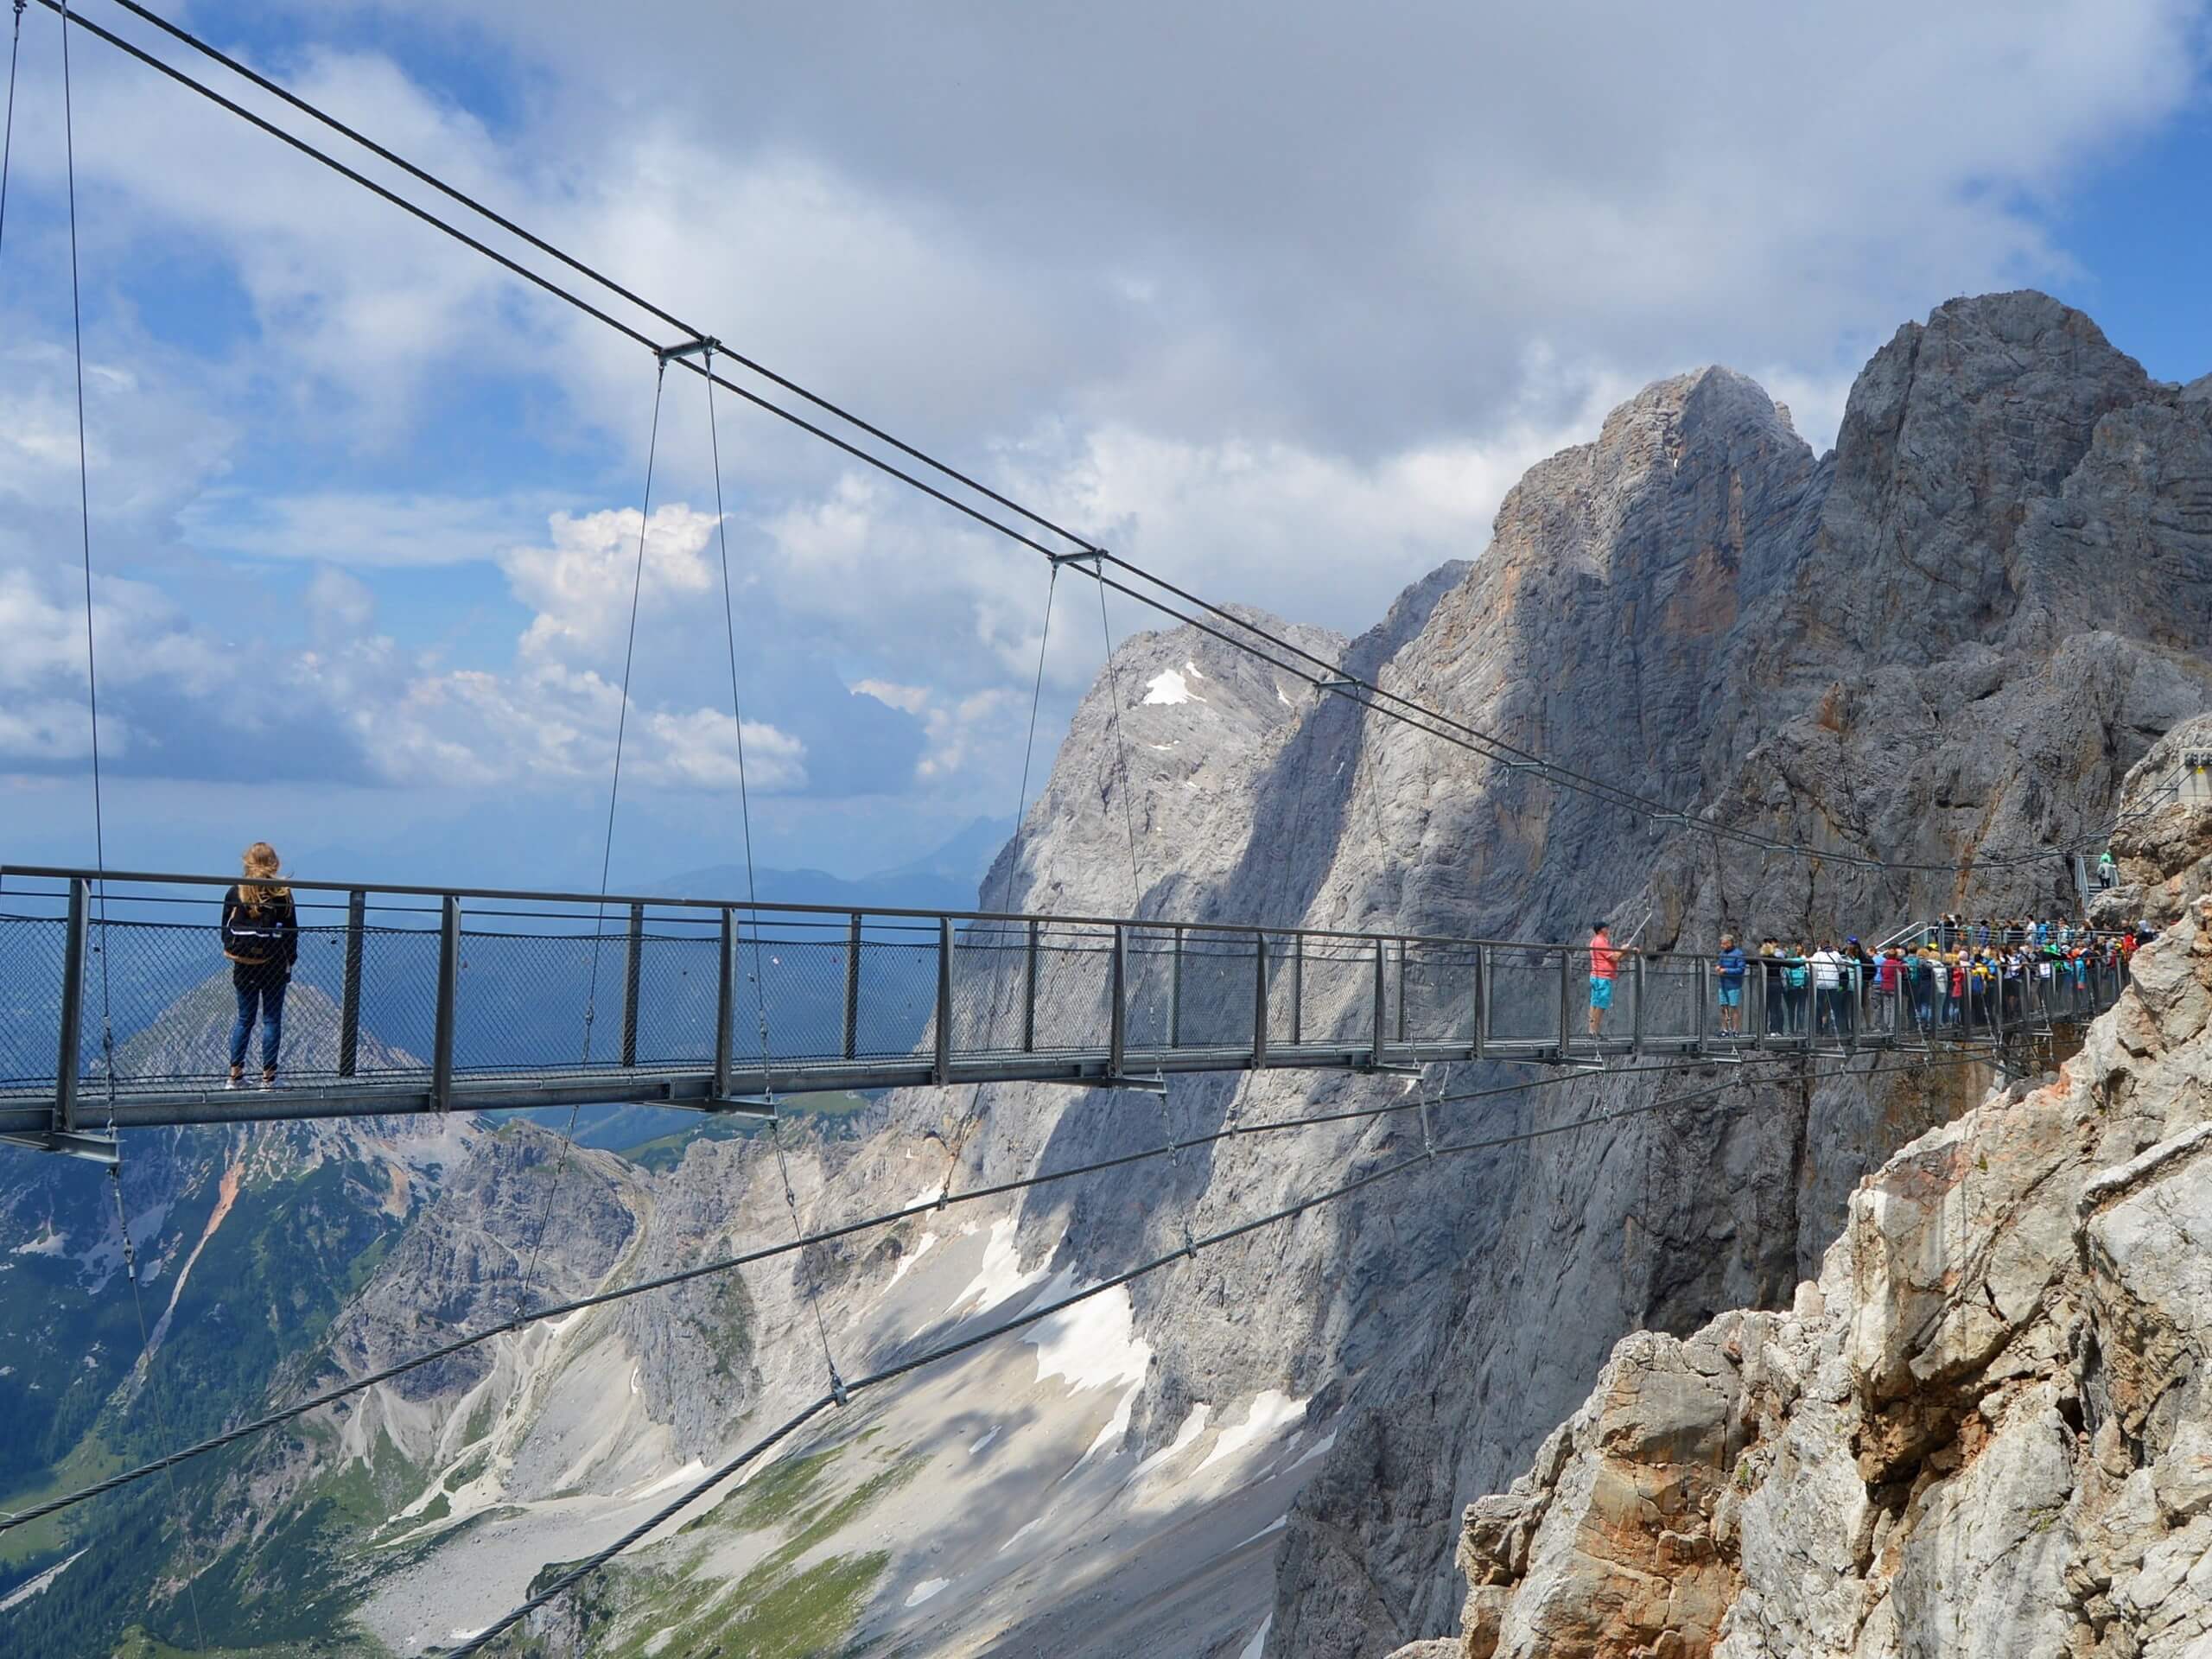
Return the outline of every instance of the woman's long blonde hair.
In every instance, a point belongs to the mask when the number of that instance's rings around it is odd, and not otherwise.
[[[281,861],[275,849],[266,841],[257,841],[245,849],[242,856],[243,874],[247,878],[238,884],[240,904],[251,906],[276,903],[289,895],[289,888],[275,880],[281,871]]]

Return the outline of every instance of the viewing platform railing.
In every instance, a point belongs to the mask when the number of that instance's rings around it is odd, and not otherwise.
[[[768,1094],[1019,1080],[1157,1090],[1168,1074],[1261,1069],[1409,1070],[1432,1062],[1483,1058],[1595,1066],[1619,1055],[1736,1058],[1761,1050],[1838,1052],[1946,1042],[1999,1043],[2108,1007],[2120,976],[2107,967],[1960,1000],[1956,1017],[1868,983],[1791,988],[1756,957],[1732,1007],[1711,956],[1624,951],[1593,1032],[1588,950],[1573,945],[1116,918],[873,909],[688,899],[290,881],[301,925],[274,1088],[260,1090],[261,1034],[250,1042],[242,1089],[226,1087],[236,1001],[217,929],[226,878],[15,868],[0,884],[0,1134],[61,1149],[92,1149],[105,1128],[645,1102],[715,1111],[763,1111]]]

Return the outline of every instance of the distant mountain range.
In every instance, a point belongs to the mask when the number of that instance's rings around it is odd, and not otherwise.
[[[743,863],[719,864],[690,870],[651,885],[649,893],[672,897],[742,897],[751,889],[762,902],[941,910],[977,909],[979,883],[1012,829],[1009,822],[980,817],[933,851],[906,864],[855,879],[842,878],[817,869],[756,868],[750,884]]]

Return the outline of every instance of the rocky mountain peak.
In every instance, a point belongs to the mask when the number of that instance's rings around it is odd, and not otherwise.
[[[2025,291],[1950,301],[1923,323],[1905,325],[1872,359],[1855,381],[1839,434],[1834,478],[1822,515],[1817,573],[1834,602],[1821,626],[1855,654],[1878,661],[1925,661],[1934,652],[2018,637],[2045,644],[2063,627],[2095,624],[2099,606],[2083,603],[2082,571],[2107,569],[2099,543],[2152,509],[2161,492],[2158,479],[2120,478],[2140,447],[2192,474],[2201,469],[2208,435],[2202,422],[2175,423],[2177,397],[2111,344],[2088,316],[2041,293]]]

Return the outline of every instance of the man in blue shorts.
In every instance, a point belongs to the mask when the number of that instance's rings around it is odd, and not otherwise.
[[[1588,945],[1590,975],[1588,1032],[1592,1038],[1601,1035],[1603,1013],[1610,1008],[1619,952],[1611,941],[1608,925],[1603,919],[1593,925],[1593,932]]]
[[[1720,1034],[1728,1037],[1741,1036],[1742,1003],[1747,969],[1746,956],[1732,934],[1723,934],[1716,968],[1719,982],[1719,998],[1720,1015]]]

